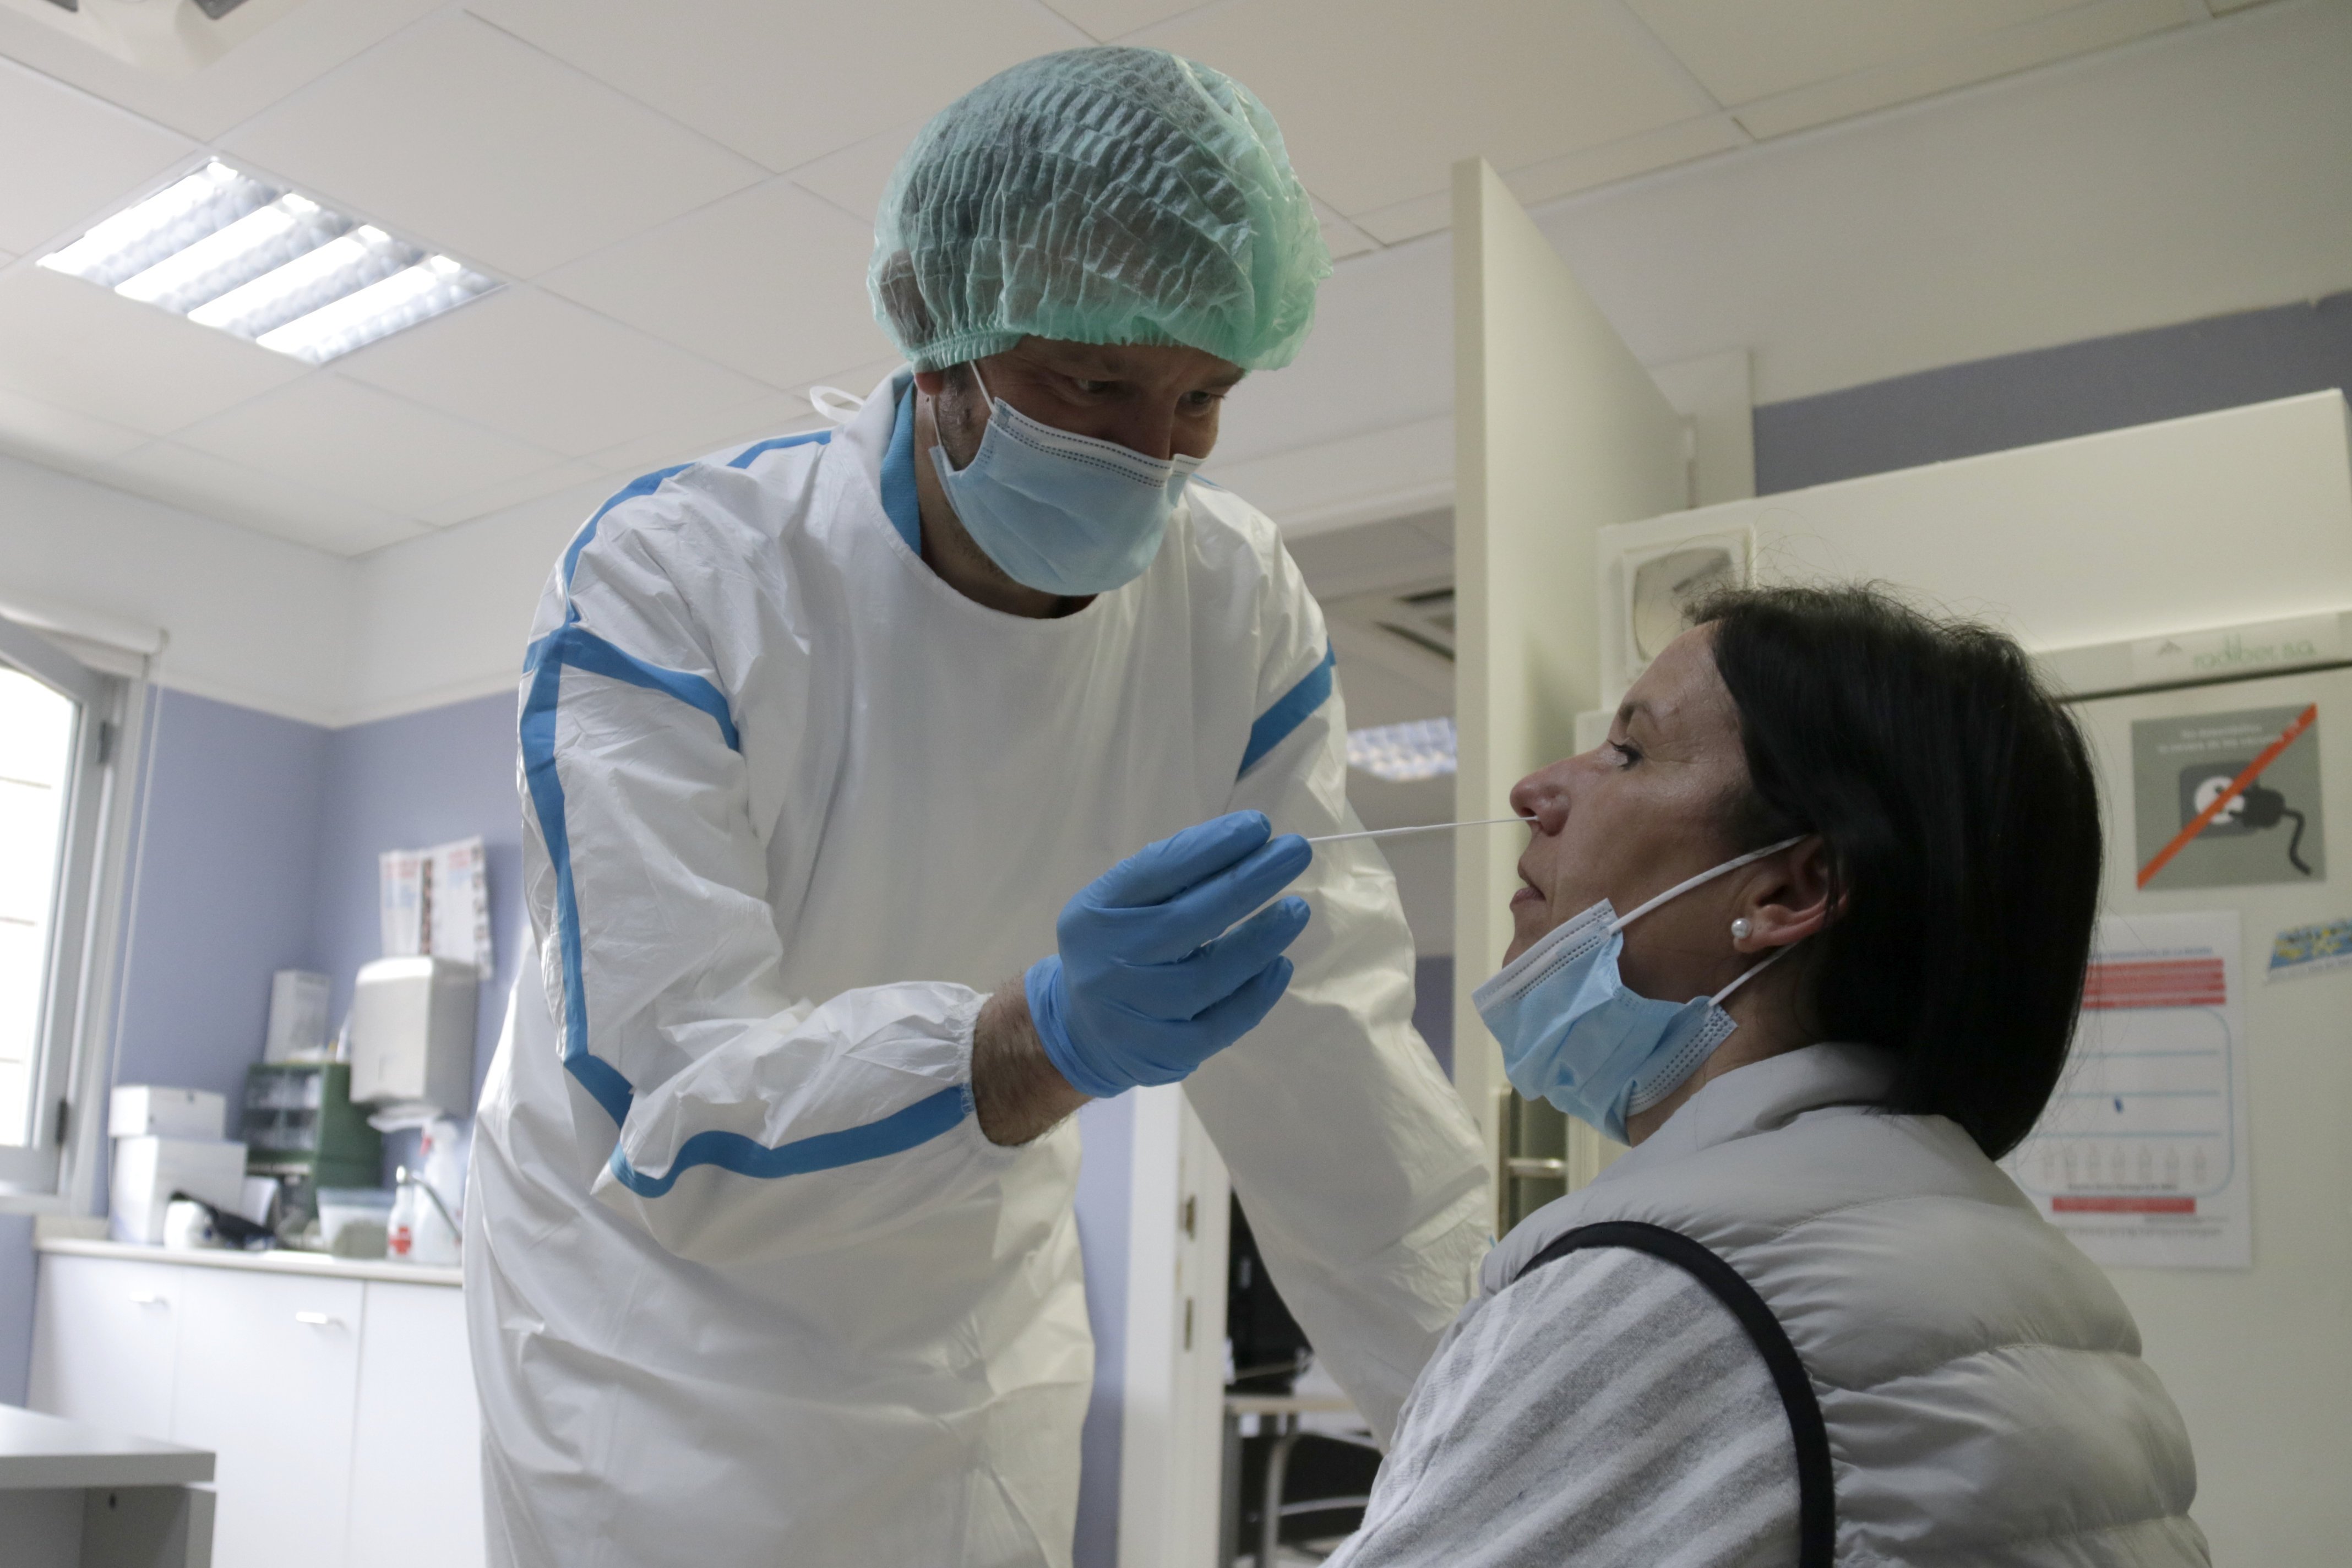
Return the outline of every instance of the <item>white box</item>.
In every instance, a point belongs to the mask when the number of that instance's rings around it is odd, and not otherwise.
[[[296,1059],[299,1053],[314,1050],[327,1043],[330,984],[328,975],[289,968],[273,973],[264,1059],[268,1064]]]
[[[110,1091],[108,1131],[113,1138],[150,1136],[218,1142],[226,1132],[226,1097],[208,1091],[153,1085],[119,1085]]]
[[[175,1190],[235,1213],[243,1202],[247,1150],[243,1142],[150,1136],[116,1138],[110,1195],[110,1237],[117,1241],[161,1246],[165,1208]]]
[[[363,966],[358,973],[349,1024],[352,1055],[351,1099],[362,1104],[426,1103],[447,1114],[462,1116],[471,1112],[478,973],[473,964],[448,959],[420,956],[382,959]]]

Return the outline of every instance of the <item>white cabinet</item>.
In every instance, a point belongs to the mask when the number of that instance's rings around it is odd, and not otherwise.
[[[483,1558],[478,1410],[468,1361],[446,1354],[447,1345],[466,1345],[462,1295],[452,1289],[371,1282],[359,1373],[358,1411],[352,1466],[348,1568],[416,1568],[420,1564],[479,1564]]]
[[[28,1403],[32,1408],[131,1436],[171,1440],[176,1339],[185,1307],[182,1288],[190,1270],[147,1262],[50,1258],[39,1271]]]
[[[478,1568],[485,1560],[477,1411],[460,1291],[452,1285],[381,1278],[394,1266],[324,1268],[268,1258],[167,1262],[101,1243],[42,1244],[29,1403],[34,1409],[108,1428],[206,1449],[217,1454],[215,1568]]]
[[[217,1457],[215,1551],[222,1568],[307,1568],[338,1560],[344,1534],[365,1286],[356,1281],[188,1268],[171,1440],[213,1451]]]

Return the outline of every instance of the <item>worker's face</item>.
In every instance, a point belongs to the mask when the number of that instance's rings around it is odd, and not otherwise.
[[[1029,336],[1013,348],[979,362],[979,380],[969,373],[918,372],[917,384],[934,402],[941,443],[953,465],[961,468],[976,455],[989,416],[989,393],[1034,420],[1078,435],[1113,442],[1156,459],[1209,456],[1216,440],[1222,399],[1245,374],[1240,367],[1198,350],[1174,346],[1097,345]]]
[[[1524,883],[1510,901],[1515,932],[1505,961],[1516,958],[1540,937],[1606,896],[1622,916],[1658,892],[1741,853],[1723,831],[1727,806],[1748,784],[1735,704],[1716,670],[1708,629],[1701,627],[1675,640],[1632,686],[1614,718],[1607,742],[1591,752],[1558,762],[1519,781],[1509,797],[1517,813],[1536,818],[1518,868]],[[1729,959],[1728,927],[1746,879],[1736,873],[1691,890],[1643,917],[1627,931],[1620,974],[1636,993],[1677,1000],[1721,982],[1718,972]]]

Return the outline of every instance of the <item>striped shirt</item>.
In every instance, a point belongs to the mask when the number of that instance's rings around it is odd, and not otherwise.
[[[1798,1491],[1790,1425],[1763,1360],[1739,1321],[1704,1286],[1673,1263],[1623,1248],[1576,1252],[1539,1268],[1471,1310],[1427,1367],[1407,1404],[1359,1532],[1329,1560],[1330,1568],[1783,1568],[1796,1560]]]

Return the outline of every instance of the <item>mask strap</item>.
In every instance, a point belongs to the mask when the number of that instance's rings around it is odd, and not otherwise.
[[[1748,969],[1711,997],[1711,1005],[1720,1007],[1723,1002],[1757,975],[1787,955],[1795,943],[1779,948]]]
[[[1616,921],[1616,929],[1620,931],[1650,911],[1682,894],[1727,873],[1785,849],[1801,841],[1807,835],[1800,834],[1736,858],[1685,879],[1650,899]]]

